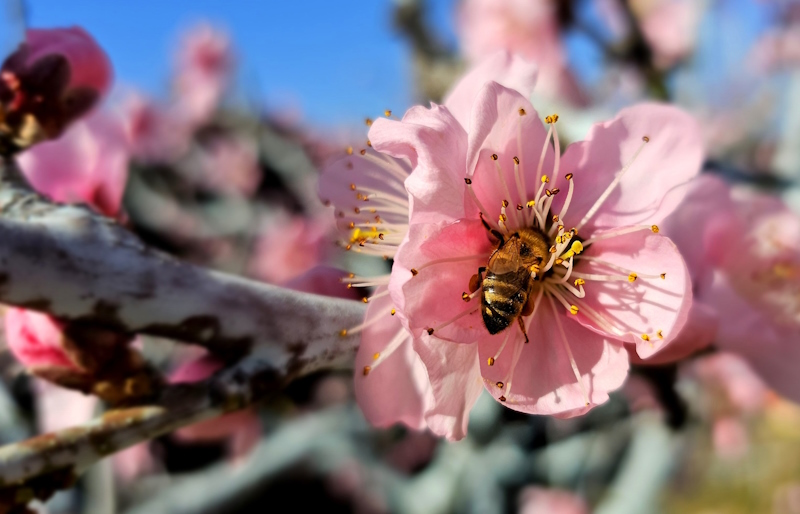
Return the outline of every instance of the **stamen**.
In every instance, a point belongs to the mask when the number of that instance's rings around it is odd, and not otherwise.
[[[377,369],[379,365],[386,361],[410,336],[402,327],[382,352],[374,354],[373,357],[374,362],[371,365],[371,370]]]
[[[590,401],[583,383],[582,376],[579,370],[570,347],[559,316],[556,310],[555,304],[552,299],[552,297],[549,297],[550,303],[559,332],[560,333],[564,348],[568,356],[571,366],[584,398],[586,407],[590,405]]]
[[[427,328],[426,330],[429,335],[433,335],[434,332],[443,328],[466,316],[471,314],[477,311],[480,307],[480,305],[476,305],[476,306],[459,314],[447,321],[440,324],[435,327],[431,328]]]
[[[460,262],[478,259],[486,259],[487,256],[484,254],[475,254],[475,255],[447,258],[438,259],[430,261],[416,268],[411,268],[412,275],[416,276],[419,271],[431,266],[446,263],[456,262]]]
[[[567,213],[573,196],[574,187],[573,174],[569,172],[565,177],[569,184],[567,196],[565,201],[559,214],[558,215],[559,219],[563,220]],[[553,229],[551,226],[550,236],[552,235]]]
[[[343,329],[339,331],[339,336],[344,337],[356,334],[380,320],[384,318],[381,313],[377,313],[370,318],[366,320],[362,323],[349,329]],[[390,311],[391,316],[395,314]],[[396,310],[393,307],[392,311]]]
[[[472,199],[475,203],[478,208],[480,213],[484,213],[488,212],[483,206],[480,201],[477,197],[472,187],[472,182],[471,178],[467,177],[464,179],[467,186],[468,191]],[[501,227],[495,223],[489,218],[485,218],[487,222],[491,227],[499,232],[503,232],[502,231]]]
[[[628,227],[611,231],[599,236],[588,239],[582,242],[584,246],[588,246],[596,242],[621,236],[622,235],[633,233],[646,230],[652,230],[650,226],[635,226],[633,227]]]
[[[500,347],[493,357],[490,357],[487,359],[487,363],[489,366],[493,366],[504,350],[509,340],[512,331],[510,329],[506,331],[506,335]]]
[[[621,179],[630,168],[645,146],[649,141],[649,137],[645,136],[642,143],[633,156],[623,167],[621,171],[616,176],[612,182],[586,214],[579,224],[577,226],[578,229],[582,228],[596,213],[616,188]]]
[[[667,273],[663,273],[658,275],[643,274],[630,269],[625,268],[614,264],[599,258],[591,256],[582,256],[581,259],[587,261],[594,262],[625,274],[626,278],[632,273],[636,273],[637,277],[641,278],[654,279],[658,278],[665,279]]]
[[[506,179],[499,163],[497,154],[492,154],[492,159],[494,162],[495,167],[506,198],[512,198]],[[517,218],[516,212],[512,211],[513,219],[514,226],[519,226],[519,221]],[[508,201],[504,200],[503,202],[507,208]]]

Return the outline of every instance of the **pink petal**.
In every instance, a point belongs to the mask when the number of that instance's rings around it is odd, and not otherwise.
[[[554,315],[549,300],[545,299],[531,323],[529,333],[530,342],[525,344],[518,327],[510,327],[512,339],[501,354],[496,356],[506,334],[487,336],[479,341],[480,367],[486,388],[496,399],[505,395],[504,406],[521,412],[569,417],[585,413],[593,407],[607,401],[609,392],[619,388],[627,377],[628,357],[622,343],[588,330],[577,323],[559,305]],[[556,320],[557,315],[582,378],[583,387],[577,381]],[[516,365],[512,371],[515,349],[519,356]],[[495,358],[494,365],[489,366],[489,357]],[[497,387],[502,381],[503,387]]]
[[[414,340],[414,348],[426,367],[432,390],[433,405],[425,411],[425,421],[432,432],[453,441],[459,440],[466,436],[469,413],[483,390],[478,361],[478,348],[476,344],[459,344],[442,340],[424,333],[423,337]]]
[[[580,323],[600,333],[636,344],[637,355],[646,359],[677,337],[689,316],[692,294],[690,277],[678,250],[669,238],[643,230],[592,243],[582,255],[597,258],[614,265],[637,273],[638,277],[632,283],[627,280],[605,281],[586,280],[584,304],[600,314],[616,328],[612,331],[590,318],[587,312],[579,312],[576,317]],[[591,274],[625,276],[626,272],[619,271],[600,263],[581,259],[576,266],[575,272]],[[604,232],[595,232],[593,236],[600,237]],[[659,278],[665,272],[665,279]],[[646,334],[649,340],[643,339]]]
[[[69,358],[63,346],[64,336],[60,325],[51,317],[37,312],[16,308],[9,308],[6,313],[4,321],[6,340],[9,348],[20,363],[29,368],[46,368],[50,367],[63,368],[79,371],[78,367]]]
[[[795,402],[800,402],[800,379],[797,372],[797,362],[800,362],[800,327],[775,323],[767,314],[760,311],[746,298],[739,295],[719,272],[710,291],[702,299],[717,311],[720,321],[718,335],[716,342],[720,349],[733,352],[744,357],[765,382],[778,393]]]
[[[355,360],[355,393],[356,399],[364,415],[371,424],[380,427],[387,427],[397,423],[403,423],[411,428],[420,430],[425,427],[424,414],[425,407],[429,403],[430,387],[425,367],[413,348],[412,339],[401,323],[398,317],[391,314],[393,303],[389,296],[374,299],[368,306],[365,322],[371,324],[362,332],[361,345]],[[376,366],[375,355],[385,354],[390,343],[398,341],[402,341],[393,352]],[[376,294],[386,291],[386,287],[381,287],[376,290]],[[370,366],[369,374],[364,373],[365,366]]]
[[[656,365],[680,361],[702,349],[708,347],[716,338],[719,321],[715,310],[704,304],[695,300],[692,304],[686,323],[677,336],[662,349],[647,359],[640,358],[634,345],[629,345],[629,356],[632,363],[647,365]]]
[[[602,193],[641,148],[641,152],[621,179],[617,187],[585,227],[590,233],[592,228],[601,229],[645,223],[657,223],[671,213],[680,203],[685,195],[685,184],[699,172],[703,157],[703,145],[699,127],[690,115],[674,107],[658,104],[642,104],[622,110],[613,120],[595,125],[590,131],[585,141],[571,144],[562,157],[561,174],[574,173],[574,196],[564,220],[567,227],[576,226],[590,210]],[[563,203],[566,195],[557,196],[557,212]],[[649,137],[649,142],[644,144],[643,137]]]
[[[283,284],[284,287],[298,291],[306,292],[314,294],[351,299],[360,299],[363,293],[359,292],[356,288],[346,288],[348,287],[340,280],[350,274],[342,270],[328,266],[323,265],[319,265]]]
[[[510,203],[508,217],[513,220],[517,215],[516,205],[524,206],[528,200],[532,200],[541,183],[536,173],[541,153],[548,133],[538,115],[528,100],[514,90],[508,89],[494,82],[485,84],[476,98],[471,120],[467,158],[467,171],[471,176],[473,189],[485,209],[484,214],[492,220],[498,220],[502,201],[507,199]],[[526,193],[524,198],[519,194],[514,171],[514,157],[519,157],[521,173],[524,177]],[[553,147],[548,144],[543,174],[549,173],[553,166]],[[467,213],[477,218],[479,208],[468,198]],[[497,164],[501,168],[507,189],[503,185],[497,170]],[[493,154],[499,156],[496,161],[492,159]],[[520,115],[520,109],[524,109],[525,115]]]
[[[479,297],[466,303],[462,298],[462,293],[468,291],[470,277],[478,272],[478,268],[486,265],[491,246],[481,222],[476,221],[461,220],[451,223],[411,225],[406,242],[401,247],[396,257],[389,288],[396,305],[406,318],[407,327],[415,337],[420,337],[429,328],[435,328],[468,310],[476,310],[445,327],[436,330],[436,336],[440,339],[462,343],[473,342],[486,331],[479,310]],[[426,264],[437,260],[473,256],[465,260],[435,264],[425,268]],[[411,269],[417,270],[417,275],[413,276]]]
[[[383,118],[376,120],[370,129],[369,137],[374,149],[398,158],[405,158],[410,162],[414,172],[406,181],[406,187],[413,200],[411,215],[415,223],[458,219],[464,216],[465,187],[464,182],[465,173],[464,168],[467,138],[466,132],[446,107],[433,104],[430,109],[419,106],[411,108],[400,122]]]
[[[446,97],[444,104],[463,127],[469,131],[472,109],[479,92],[487,82],[492,81],[519,92],[526,98],[532,94],[537,79],[537,68],[536,64],[506,51],[498,51],[482,60],[460,79]]]

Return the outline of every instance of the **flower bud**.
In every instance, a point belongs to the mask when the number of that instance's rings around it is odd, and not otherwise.
[[[111,65],[105,53],[88,33],[79,27],[59,29],[32,29],[27,31],[26,40],[5,61],[0,69],[0,155],[10,155],[43,140],[57,138],[67,125],[89,111],[109,89],[112,76]]]

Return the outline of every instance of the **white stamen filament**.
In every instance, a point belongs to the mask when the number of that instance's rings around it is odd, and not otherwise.
[[[374,371],[378,366],[392,355],[397,348],[411,336],[402,327],[390,342],[382,351],[377,354],[378,358],[373,360],[375,361],[370,364],[371,371]]]
[[[485,215],[489,213],[483,206],[480,201],[477,197],[471,185],[472,184],[467,184],[467,188],[470,195],[472,199],[475,203],[481,213]],[[491,218],[484,218],[489,225],[494,229],[502,233],[502,228],[496,224]]]
[[[429,329],[429,334],[433,334],[437,331],[451,324],[460,319],[477,311],[480,307],[480,305],[476,305],[476,306],[472,308],[460,313],[451,319],[436,326],[431,329]]]
[[[569,359],[571,366],[584,398],[586,407],[590,405],[590,401],[583,383],[582,376],[579,370],[570,347],[554,302],[550,299],[550,303],[559,332],[561,336],[562,342]]]
[[[495,160],[495,154],[492,158],[505,195],[505,198],[510,202],[513,198],[511,195],[508,185],[501,167],[499,163],[499,158]],[[517,212],[515,208],[513,210],[513,222],[514,226],[519,226],[519,221],[517,217]]]
[[[456,262],[460,262],[479,259],[486,260],[486,254],[477,254],[465,256],[448,258],[436,259],[428,262],[414,269],[417,271],[420,271],[428,267],[435,265],[446,263]]]
[[[645,138],[642,143],[633,156],[623,167],[620,172],[618,172],[615,178],[586,214],[576,228],[579,230],[593,217],[616,188],[622,178],[630,168],[649,140],[649,138]]]
[[[602,235],[588,239],[583,242],[584,247],[592,244],[596,242],[621,236],[622,235],[633,233],[645,230],[651,231],[653,227],[649,225],[647,226],[640,226],[628,227],[611,231]]]
[[[360,157],[376,164],[390,173],[402,183],[408,178],[409,172],[403,169],[400,165],[387,155],[377,152],[374,154],[369,152],[360,156]],[[381,181],[385,182],[385,178]]]
[[[570,178],[568,181],[569,183],[567,195],[566,199],[558,216],[560,220],[563,220],[565,215],[568,213],[568,209],[570,205],[573,196],[574,186],[574,178]],[[552,227],[551,230],[552,233]]]
[[[591,256],[582,255],[580,258],[591,262],[595,262],[599,264],[618,271],[625,274],[628,276],[632,273],[636,273],[639,278],[647,278],[652,279],[661,278],[661,275],[642,274],[633,270],[628,269],[614,264],[599,258]]]

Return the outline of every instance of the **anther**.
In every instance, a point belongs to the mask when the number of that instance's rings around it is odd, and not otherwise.
[[[348,283],[346,286],[347,289],[352,289],[352,284]]]
[[[470,296],[467,292],[463,292],[461,296],[462,300],[466,302],[469,302],[470,300]]]
[[[556,248],[555,246],[551,246],[549,250],[549,253],[556,253]]]
[[[356,214],[360,214],[360,208],[356,207],[355,206],[354,211]]]
[[[378,236],[380,240],[384,240],[385,238],[385,237],[383,233],[379,233]]]
[[[648,334],[642,334],[641,337],[642,340],[646,341],[650,341],[650,338]]]
[[[518,112],[520,116],[523,116],[527,114],[524,108],[519,108]]]
[[[656,334],[660,340],[664,338],[662,330],[658,330],[656,333]]]
[[[518,203],[516,207],[518,211],[522,211],[523,210],[523,206],[519,204]]]
[[[418,274],[418,270],[417,270],[413,268],[411,269],[410,270],[410,271],[412,275],[412,276],[416,276]]]
[[[489,366],[493,366],[495,362],[495,361],[494,357],[489,357],[487,360],[488,367]]]
[[[502,402],[506,402],[506,398],[505,396],[501,396],[497,399]]]
[[[347,329],[341,329],[339,333],[340,336],[343,337],[347,336]]]
[[[390,117],[392,115],[392,111],[387,109],[387,110],[384,111],[384,115],[387,117]]]
[[[666,278],[666,273],[661,273],[660,276],[662,280]]]
[[[555,188],[551,190],[551,193],[554,195],[558,194],[560,191],[560,189],[559,188]]]
[[[514,156],[513,159],[515,163],[516,164],[520,164],[520,159],[516,156]]]
[[[390,315],[394,316],[396,313],[396,309],[393,308],[392,310],[391,308]]]
[[[499,388],[501,389],[503,388],[505,384],[503,382],[498,381],[495,385]]]
[[[373,360],[377,360],[380,356],[380,353],[377,352],[373,354]]]
[[[545,193],[547,197],[551,197],[553,194],[553,192],[551,190],[547,189],[546,188]]]
[[[501,221],[505,223],[507,221],[507,217],[506,215],[501,213],[499,217],[500,221]]]
[[[367,297],[363,297],[362,300],[362,302],[366,304],[367,302],[368,304],[369,299]]]
[[[432,335],[434,333],[434,329],[433,328],[430,328],[426,329],[426,330],[428,334],[428,335]]]
[[[348,155],[352,155],[353,153],[353,148],[350,146],[349,145],[346,149],[347,156]]]
[[[364,366],[363,371],[363,376],[367,376],[370,372],[371,371],[371,367],[369,366]]]
[[[659,233],[660,230],[658,226],[656,225],[652,225],[651,228],[652,232],[655,233]]]
[[[628,277],[628,281],[632,283],[635,282],[638,277],[638,276],[635,272],[631,272]]]
[[[366,143],[368,147],[372,147],[371,141],[368,139],[366,142]]]
[[[577,287],[584,285],[585,285],[585,280],[581,278],[579,278],[574,281],[574,285]]]
[[[579,311],[579,309],[577,305],[571,305],[570,308],[570,313],[574,315],[576,315]]]
[[[553,215],[551,219],[552,219],[553,223],[558,223],[559,219],[559,216],[557,215]]]
[[[549,177],[547,175],[543,175],[541,178],[541,182],[544,183],[548,183],[549,181]]]
[[[532,209],[535,205],[535,201],[533,200],[531,200],[526,203],[528,204],[526,204],[529,209]]]
[[[645,136],[641,139],[646,143],[650,141],[650,138],[647,136]]]
[[[561,265],[563,263],[563,259],[559,258],[558,257],[555,261],[556,266],[557,265]]]
[[[353,191],[357,190],[356,189],[356,185],[353,183],[350,184],[350,189]]]
[[[371,126],[373,122],[370,118],[366,118],[365,120],[365,124],[368,126]]]
[[[352,245],[350,244],[349,244],[345,246],[345,250],[349,251],[351,249]]]
[[[361,154],[359,155],[363,155],[362,156],[366,154],[366,149],[361,149],[359,153]]]
[[[350,229],[354,229],[355,228],[355,224],[354,222],[350,222],[348,225],[348,226]]]
[[[502,202],[502,206],[505,208],[507,208],[509,206],[509,202],[508,201],[504,199]]]
[[[467,185],[471,185],[472,181],[470,178],[465,178],[464,180]]]
[[[565,179],[568,180],[572,180],[573,178],[573,173],[569,173],[565,175]]]
[[[491,158],[493,161],[497,161],[498,160],[498,156],[497,154],[493,154],[492,153]]]

